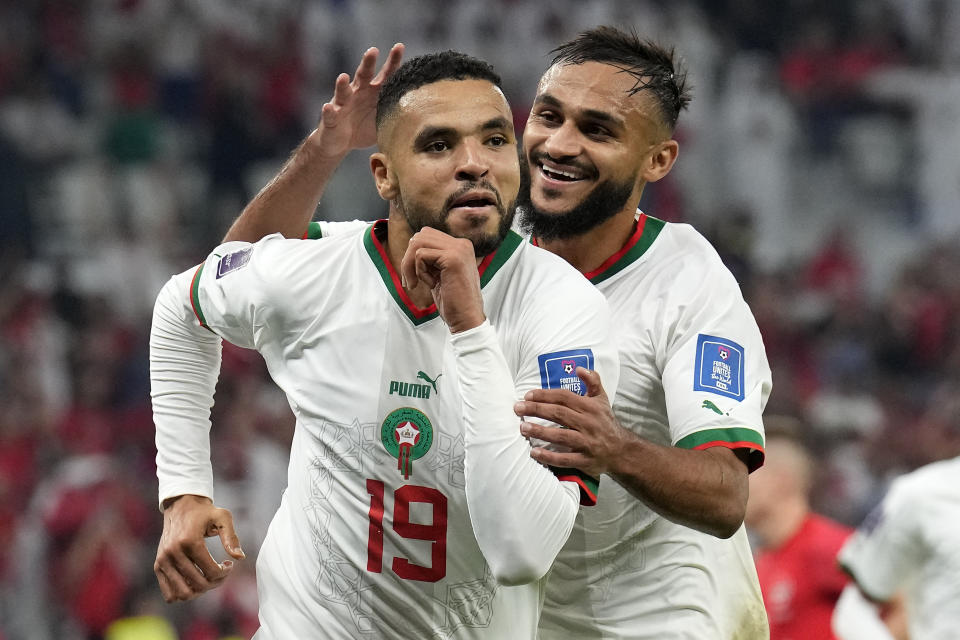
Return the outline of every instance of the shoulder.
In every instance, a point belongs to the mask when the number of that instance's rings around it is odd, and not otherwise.
[[[556,296],[559,291],[565,298],[581,298],[588,301],[605,301],[605,297],[581,273],[562,258],[525,240],[519,248],[515,257],[517,264],[515,278],[522,280],[537,298]]]
[[[656,259],[667,264],[682,278],[699,280],[705,278],[735,282],[731,272],[727,269],[715,248],[702,234],[689,224],[666,222],[655,247]]]

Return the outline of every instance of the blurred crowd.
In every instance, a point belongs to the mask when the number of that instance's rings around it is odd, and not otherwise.
[[[642,205],[652,216],[693,223],[711,239],[737,277],[761,327],[775,379],[767,413],[798,417],[817,465],[812,507],[847,525],[857,525],[893,477],[935,458],[941,430],[960,425],[960,156],[960,47],[960,3],[941,0],[493,1],[404,0],[0,0],[0,640],[171,638],[206,640],[250,636],[257,627],[254,555],[282,491],[293,418],[256,354],[227,346],[213,414],[212,445],[219,504],[233,509],[247,557],[225,586],[190,604],[164,605],[151,569],[162,522],[157,506],[147,353],[152,301],[165,279],[199,261],[220,240],[230,222],[313,125],[339,71],[352,71],[365,47],[405,41],[409,55],[451,47],[486,58],[499,68],[520,129],[550,48],[592,24],[634,25],[642,35],[676,45],[690,67],[696,99],[680,123],[681,158],[671,178],[649,189]],[[362,153],[340,170],[317,214],[328,219],[376,218],[385,212],[371,185]]]

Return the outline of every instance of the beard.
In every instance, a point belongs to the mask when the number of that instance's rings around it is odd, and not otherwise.
[[[412,233],[416,233],[425,227],[431,227],[452,236],[468,239],[473,244],[475,256],[479,259],[495,252],[511,230],[516,205],[514,201],[505,206],[498,191],[485,179],[477,182],[467,184],[447,198],[440,212],[414,201],[404,202],[401,194],[396,197],[396,206],[405,216]],[[495,198],[495,206],[499,213],[499,221],[496,232],[491,233],[484,229],[485,221],[479,218],[465,231],[455,232],[451,230],[447,221],[452,204],[463,195],[475,189],[483,189]]]
[[[521,154],[521,183],[517,201],[517,207],[519,214],[519,226],[523,232],[539,240],[565,239],[584,234],[593,229],[623,210],[634,188],[634,180],[615,182],[609,180],[598,183],[585,199],[566,211],[555,213],[549,213],[537,208],[532,202],[531,191],[530,166],[525,154]]]

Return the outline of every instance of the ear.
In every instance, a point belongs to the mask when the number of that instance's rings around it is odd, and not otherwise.
[[[393,201],[399,193],[396,176],[391,170],[389,160],[385,154],[381,152],[377,152],[370,156],[370,166],[378,193],[383,200],[389,201]]]
[[[644,166],[643,173],[643,177],[646,182],[656,182],[668,174],[672,168],[677,159],[679,146],[676,140],[670,139],[656,145],[651,151]]]

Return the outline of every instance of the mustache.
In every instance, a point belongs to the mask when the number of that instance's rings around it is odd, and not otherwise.
[[[566,160],[554,158],[544,151],[530,151],[530,165],[539,165],[548,160],[553,163],[578,170],[584,174],[588,179],[595,179],[598,175],[596,167],[591,164],[584,163],[580,161],[572,160]]]
[[[497,208],[502,212],[505,210],[501,196],[498,190],[487,180],[483,179],[475,182],[465,184],[455,192],[448,197],[444,203],[443,210],[446,212],[450,210],[454,202],[469,192],[482,190],[494,198]]]

